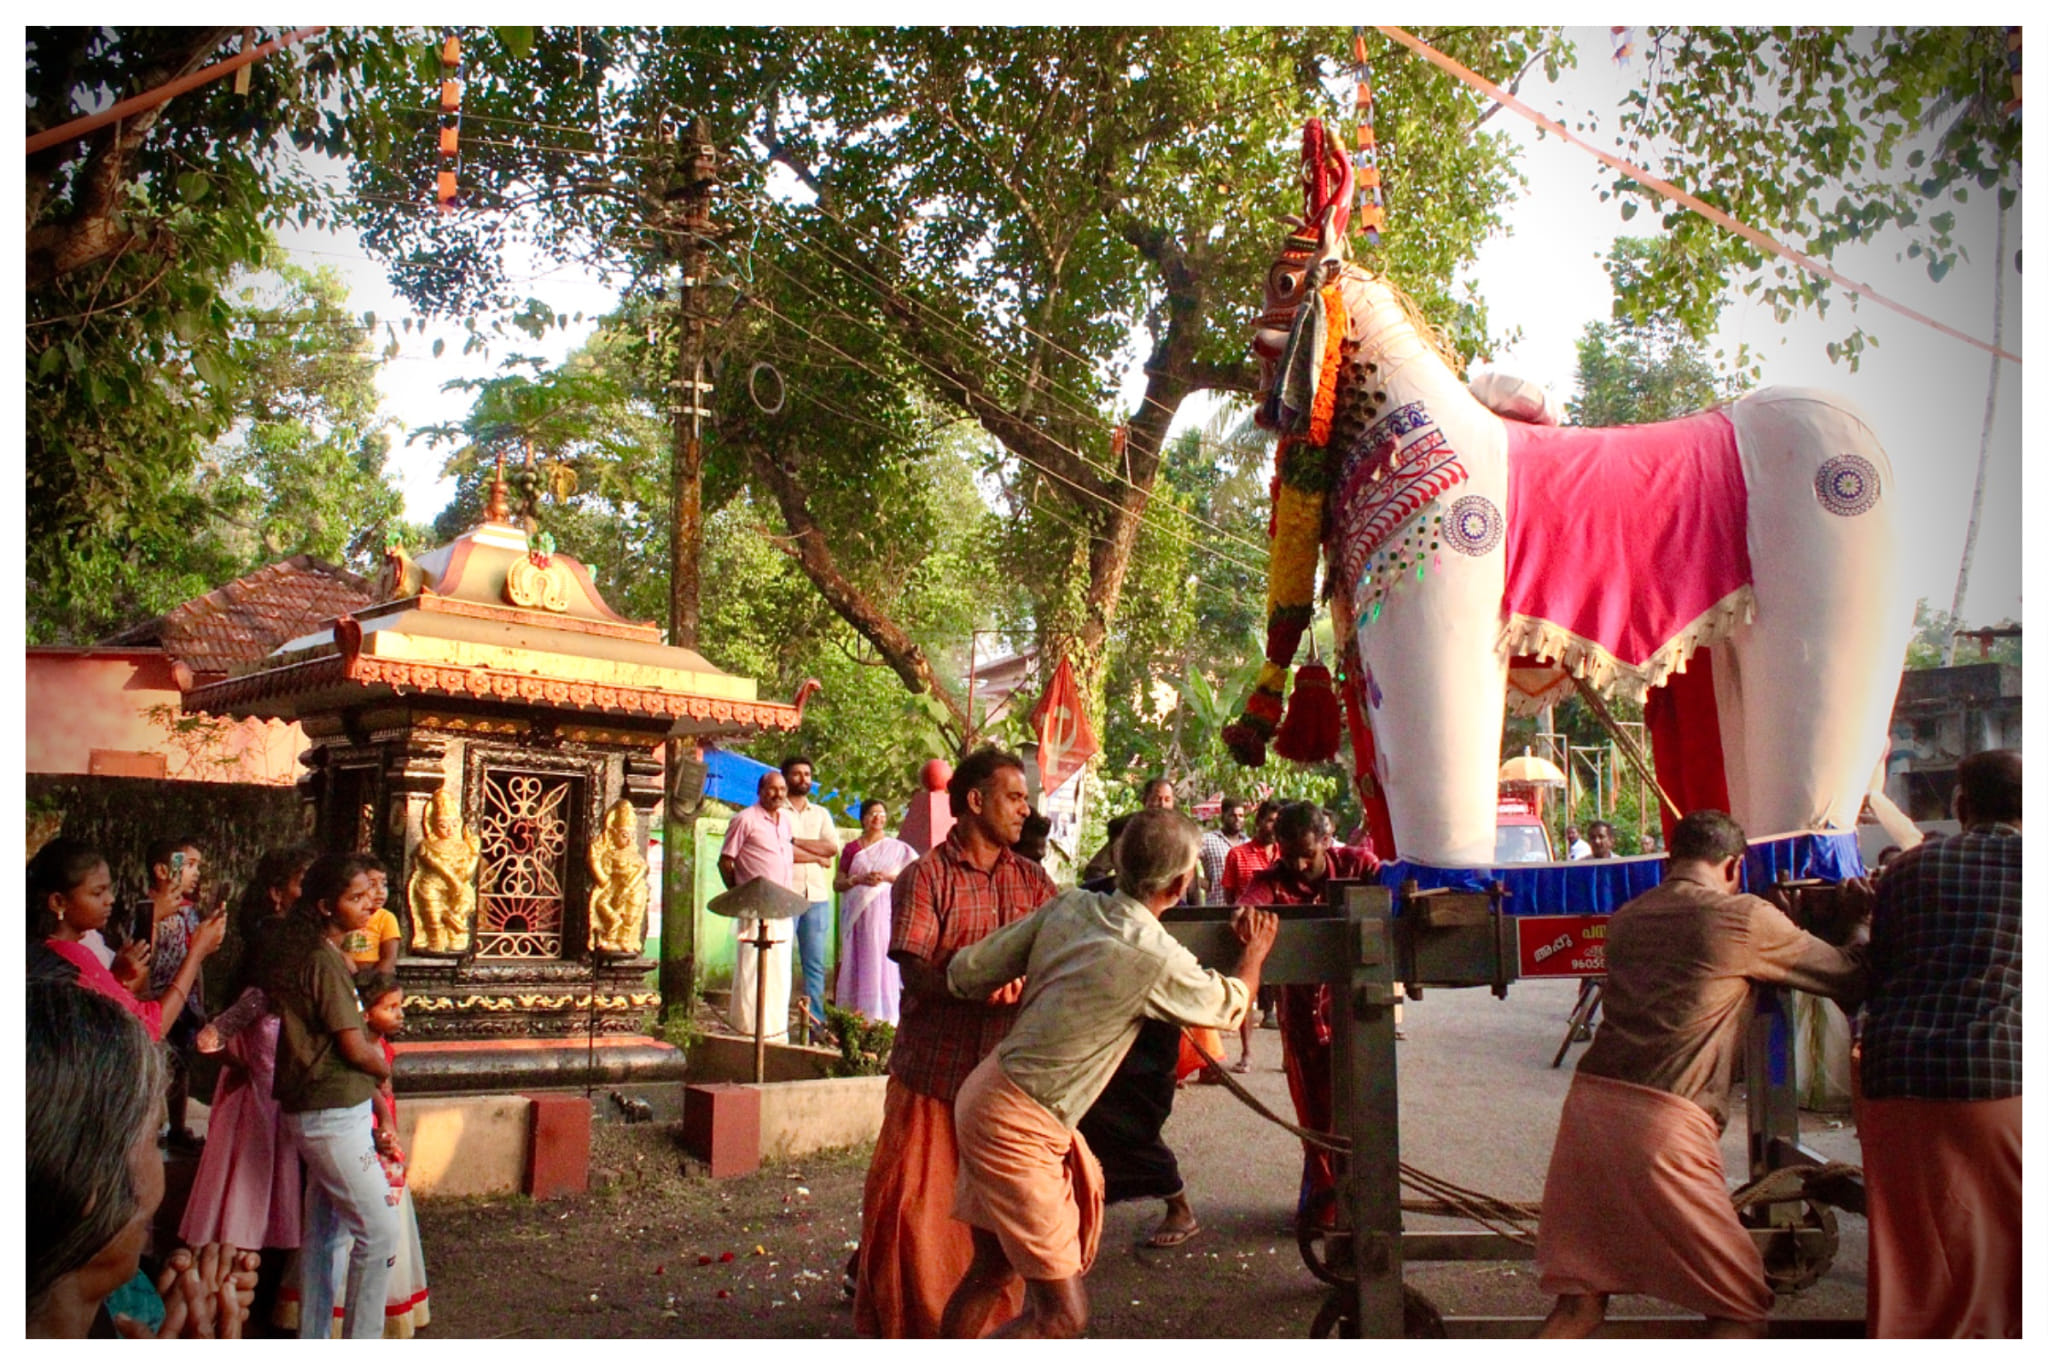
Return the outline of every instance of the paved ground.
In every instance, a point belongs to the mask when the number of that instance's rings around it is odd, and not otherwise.
[[[428,1203],[420,1212],[433,1295],[435,1335],[844,1337],[851,1335],[851,1312],[838,1287],[848,1244],[856,1234],[865,1150],[830,1154],[721,1183],[692,1173],[666,1127],[600,1128],[590,1195],[543,1205],[520,1199]],[[1294,1250],[1291,1213],[1300,1170],[1299,1145],[1214,1086],[1184,1088],[1167,1136],[1179,1152],[1203,1232],[1172,1252],[1135,1249],[1157,1215],[1157,1204],[1111,1208],[1100,1258],[1088,1282],[1098,1337],[1282,1337],[1303,1335],[1323,1295]],[[1403,1158],[1432,1173],[1510,1199],[1536,1201],[1570,1072],[1548,1067],[1573,1000],[1574,982],[1518,984],[1504,1002],[1482,990],[1433,992],[1407,1009],[1408,1042],[1401,1044]],[[1547,1307],[1528,1263],[1411,1265],[1407,1280],[1453,1317],[1539,1316]],[[1865,1229],[1861,1218],[1842,1214],[1842,1252],[1819,1286],[1779,1301],[1778,1317],[1861,1319],[1865,1295]],[[1282,1113],[1289,1112],[1275,1032],[1260,1032],[1250,1088]],[[1831,1158],[1857,1160],[1853,1130],[1808,1115],[1807,1143]],[[1623,1299],[1615,1315],[1668,1316],[1673,1310],[1651,1301]],[[1743,1170],[1739,1117],[1723,1147],[1730,1171]]]

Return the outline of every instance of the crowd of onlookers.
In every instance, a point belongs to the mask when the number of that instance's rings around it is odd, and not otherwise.
[[[390,1083],[403,999],[394,973],[401,932],[385,903],[389,878],[376,858],[287,847],[263,855],[231,916],[236,956],[218,1012],[208,1013],[202,970],[230,939],[227,888],[201,893],[204,854],[193,839],[165,839],[147,849],[145,891],[118,911],[109,860],[93,845],[60,835],[28,862],[28,1321],[32,1336],[234,1337],[263,1334],[405,1336],[427,1321],[427,1294]],[[187,1122],[190,1078],[200,1052],[220,1063],[203,1141]],[[166,1153],[195,1167],[174,1239],[161,1235]]]
[[[1245,1067],[1256,1016],[1275,1014],[1296,1117],[1307,1133],[1333,1129],[1332,992],[1290,983],[1262,993],[1259,968],[1279,929],[1265,908],[1322,902],[1332,886],[1379,870],[1368,838],[1338,842],[1329,813],[1309,802],[1224,805],[1208,832],[1177,814],[1173,784],[1157,778],[1066,892],[1044,872],[1046,823],[1030,809],[1021,759],[986,747],[966,757],[946,787],[952,830],[924,855],[888,835],[887,810],[869,802],[860,837],[841,849],[828,814],[808,802],[812,765],[792,758],[730,824],[719,867],[729,887],[771,877],[787,910],[781,958],[752,963],[782,995],[766,1016],[787,1026],[791,939],[804,946],[805,1026],[822,1026],[823,932],[801,928],[830,886],[842,893],[840,1003],[900,1020],[850,1283],[862,1336],[1070,1334],[1086,1326],[1085,1277],[1104,1202],[1155,1197],[1167,1205],[1148,1245],[1174,1248],[1200,1232],[1162,1128],[1188,1064],[1221,1077],[1219,1030],[1242,1030]],[[265,855],[233,913],[237,957],[219,1012],[207,1013],[200,970],[228,939],[227,895],[201,893],[202,850],[186,839],[151,847],[146,891],[122,914],[101,851],[60,836],[29,861],[27,1316],[31,1335],[230,1336],[294,1329],[300,1337],[408,1335],[427,1320],[427,1293],[390,1082],[403,1007],[386,871],[373,857],[288,848]],[[1995,750],[1963,761],[1954,804],[1962,833],[1896,854],[1839,893],[1868,928],[1846,945],[1823,941],[1741,886],[1746,836],[1724,812],[1696,810],[1674,824],[1663,882],[1608,921],[1605,1019],[1573,1078],[1546,1184],[1536,1257],[1542,1288],[1558,1297],[1544,1335],[1582,1336],[1601,1326],[1610,1293],[1648,1293],[1703,1313],[1716,1335],[1759,1335],[1772,1302],[1756,1245],[1729,1202],[1718,1155],[1733,1071],[1757,982],[1787,985],[1863,1006],[1857,1110],[1869,1203],[1872,1335],[2019,1335],[2021,758]],[[1203,968],[1159,928],[1159,917],[1202,903],[1228,905],[1243,954],[1233,974]],[[166,1150],[198,1159],[175,1239],[156,1240]],[[1301,1217],[1329,1217],[1341,1178],[1328,1150],[1305,1144]],[[186,1126],[188,1079],[201,1052],[221,1060],[204,1142]],[[1612,829],[1595,824],[1587,857],[1612,856]]]

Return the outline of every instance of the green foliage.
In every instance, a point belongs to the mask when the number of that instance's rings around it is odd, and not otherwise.
[[[872,1076],[885,1074],[896,1031],[895,1026],[885,1020],[872,1020],[860,1012],[828,1003],[824,1008],[827,1027],[837,1042],[842,1056],[831,1066],[831,1074],[836,1077]]]
[[[909,512],[931,429],[965,419],[979,428],[979,476],[1003,514],[967,563],[1023,592],[976,596],[977,610],[1075,664],[1092,699],[1120,642],[1113,638],[1128,593],[1148,592],[1138,647],[1151,652],[1185,595],[1164,560],[1134,565],[1132,548],[1180,520],[1155,497],[1163,433],[1189,393],[1250,385],[1243,340],[1296,189],[1301,119],[1341,114],[1350,35],[1341,28],[596,29],[481,35],[466,53],[465,110],[494,131],[464,158],[466,214],[424,215],[395,208],[434,168],[427,141],[353,166],[367,245],[390,261],[395,284],[422,308],[458,316],[523,309],[502,249],[513,240],[625,273],[635,381],[651,395],[675,372],[674,273],[679,123],[699,115],[725,154],[707,313],[723,365],[706,457],[707,507],[739,480],[772,495],[785,527],[811,551],[805,572],[914,692],[946,685],[927,633],[895,618],[896,546],[924,543]],[[1470,350],[1483,347],[1484,314],[1450,292],[1454,272],[1500,224],[1499,206],[1516,185],[1508,139],[1479,127],[1479,103],[1413,63],[1389,63],[1381,76],[1381,142],[1396,222],[1381,260]],[[1429,30],[1446,51],[1504,77],[1562,52],[1546,29]],[[1110,451],[1135,335],[1149,378],[1120,467]],[[772,414],[742,396],[758,362],[780,372],[788,400]]]
[[[511,445],[520,461],[530,438],[543,468],[568,471],[567,483],[544,478],[530,509],[563,551],[585,562],[612,608],[638,620],[666,618],[670,545],[669,433],[649,399],[644,336],[630,308],[606,323],[587,345],[553,370],[515,359],[504,374],[475,385],[472,411],[459,426],[420,432],[429,441],[456,447],[445,467],[458,489],[434,529],[445,540],[476,524],[497,451]],[[766,734],[738,747],[767,762],[799,749],[814,757],[821,786],[900,802],[925,759],[952,755],[941,711],[930,697],[907,692],[869,644],[817,591],[791,556],[792,538],[778,532],[774,503],[740,484],[730,454],[707,469],[706,511],[699,565],[705,587],[699,649],[717,666],[757,680],[763,695],[790,697],[807,677],[823,683],[796,735]],[[934,654],[964,641],[1007,594],[991,590],[978,567],[979,546],[994,519],[975,488],[973,467],[956,433],[912,412],[878,437],[855,429],[844,438],[872,452],[869,478],[848,467],[837,481],[821,480],[810,507],[848,554],[847,574]],[[797,437],[777,428],[755,438],[764,444]],[[957,666],[945,674],[956,688],[962,680]]]
[[[28,544],[28,618],[31,639],[87,641],[163,611],[276,559],[303,552],[365,572],[373,571],[385,532],[400,525],[402,497],[387,476],[388,424],[377,417],[376,357],[366,328],[347,311],[346,291],[332,270],[307,272],[272,258],[273,285],[231,288],[224,294],[226,357],[203,401],[223,408],[223,418],[185,413],[179,460],[155,464],[139,456],[124,470],[109,456],[109,477],[144,476],[151,482],[98,509],[91,526],[66,534],[32,523]],[[107,413],[105,427],[119,431],[133,413]]]
[[[1755,379],[1752,367],[1733,374],[1722,373],[1678,324],[1659,317],[1639,323],[1626,320],[1619,301],[1655,252],[1655,244],[1642,239],[1618,238],[1608,266],[1617,293],[1616,322],[1588,324],[1578,344],[1577,392],[1566,408],[1568,420],[1578,425],[1603,426],[1655,422],[1697,411],[1737,396],[1746,382]]]
[[[1199,556],[1150,509],[1130,569],[1133,599],[1148,605],[1120,622],[1109,675],[1100,796],[1090,807],[1089,823],[1140,807],[1144,782],[1160,774],[1174,780],[1184,806],[1216,794],[1314,800],[1341,812],[1354,810],[1341,761],[1307,767],[1276,760],[1254,774],[1232,761],[1220,737],[1256,678],[1263,654],[1264,579],[1231,559]],[[1205,430],[1187,430],[1169,444],[1155,505],[1169,498],[1215,529],[1196,528],[1196,543],[1245,557],[1240,541],[1262,542],[1267,516],[1263,440],[1242,421],[1240,409],[1225,408]],[[1327,619],[1319,624],[1317,641],[1325,659],[1335,655]],[[1173,529],[1194,525],[1176,518]]]
[[[248,414],[251,395],[281,391],[262,371],[279,356],[277,341],[250,335],[251,311],[229,295],[236,274],[268,264],[273,226],[334,221],[331,203],[306,164],[278,155],[287,136],[302,150],[373,155],[389,142],[357,93],[396,74],[394,43],[378,30],[337,30],[248,66],[248,94],[221,80],[26,158],[25,433],[28,620],[31,639],[85,640],[217,585],[248,561],[234,544],[207,544],[220,514],[248,520],[252,509],[218,512],[204,462]],[[241,29],[122,27],[28,29],[26,81],[28,131],[46,130],[236,51]],[[271,452],[251,458],[273,467],[296,458],[304,439],[273,431]],[[281,32],[258,27],[258,43]]]
[[[1895,231],[1903,236],[1900,257],[1921,259],[1936,282],[1959,260],[1955,211],[1977,191],[2007,207],[2017,199],[2022,128],[2002,111],[2009,92],[2002,27],[1651,28],[1645,37],[1645,84],[1625,97],[1620,117],[1621,151],[1733,216],[1807,254],[1827,261],[1838,246]],[[1807,307],[1825,315],[1834,287],[1621,177],[1602,192],[1660,210],[1665,234],[1617,301],[1617,315],[1639,324],[1659,315],[1676,319],[1694,339],[1705,340],[1731,283],[1771,305],[1780,322]],[[1867,340],[1859,327],[1829,348],[1854,369]]]
[[[1914,632],[1908,644],[1904,667],[1910,670],[1941,667],[1952,635],[1965,624],[1946,611],[1931,607],[1927,599],[1921,598],[1915,603]],[[1991,640],[1988,655],[1981,654],[1976,640],[1965,638],[1956,640],[1954,663],[1959,664],[1990,662],[2020,665],[2022,661],[2021,638],[2014,636]]]

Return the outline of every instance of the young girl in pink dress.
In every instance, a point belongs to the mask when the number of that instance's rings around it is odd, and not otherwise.
[[[198,1051],[220,1054],[223,1063],[209,1113],[208,1135],[180,1226],[180,1237],[192,1246],[214,1241],[264,1253],[252,1323],[266,1322],[289,1254],[300,1245],[301,1175],[297,1151],[283,1131],[279,1106],[271,1094],[280,1022],[260,990],[248,988],[197,1036]],[[246,986],[263,935],[299,896],[303,875],[315,855],[309,847],[268,852],[260,861],[234,918],[242,949],[238,979]]]

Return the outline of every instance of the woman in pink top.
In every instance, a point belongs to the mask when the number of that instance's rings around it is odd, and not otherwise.
[[[64,979],[111,998],[139,1018],[154,1040],[161,1040],[164,1020],[175,1018],[193,989],[205,960],[222,944],[226,925],[222,916],[203,920],[191,938],[186,959],[165,989],[154,1000],[141,1000],[80,941],[86,933],[105,928],[113,903],[112,878],[103,854],[77,838],[60,837],[45,845],[29,863],[29,970],[32,978]],[[147,943],[122,953],[115,961],[140,981],[147,972]]]

